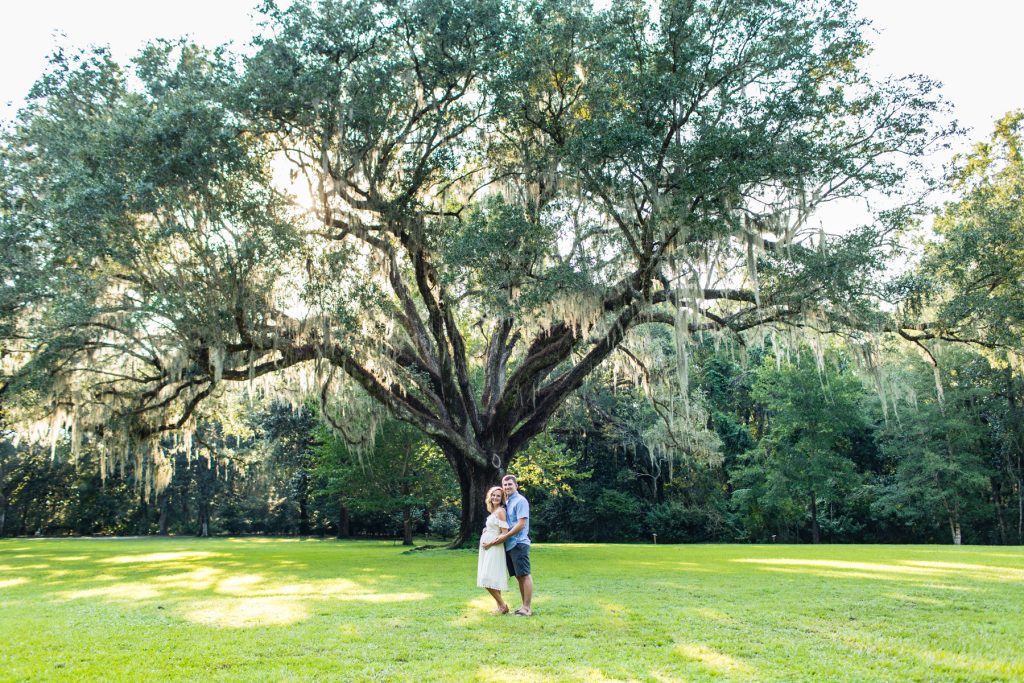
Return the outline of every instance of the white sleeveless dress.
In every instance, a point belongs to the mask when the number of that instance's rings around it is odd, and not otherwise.
[[[500,534],[502,529],[509,529],[507,522],[499,520],[495,514],[491,513],[485,521],[485,528],[481,538],[481,544],[479,549],[477,583],[479,587],[496,589],[502,591],[508,591],[508,576],[503,543],[492,546],[488,549],[483,549],[483,542],[492,540]]]

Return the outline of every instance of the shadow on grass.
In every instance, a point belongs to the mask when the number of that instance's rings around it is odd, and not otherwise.
[[[309,618],[315,610],[340,609],[346,603],[376,604],[426,601],[432,594],[419,590],[387,590],[399,577],[379,574],[369,575],[353,567],[320,565],[311,577],[306,564],[265,552],[257,542],[236,547],[221,543],[217,550],[175,550],[159,552],[128,552],[92,556],[41,552],[15,555],[11,560],[31,560],[22,564],[0,564],[0,588],[30,589],[37,599],[58,603],[102,601],[123,608],[153,608],[165,610],[186,622],[221,628],[243,628],[291,625]],[[132,542],[133,550],[146,542]],[[345,578],[337,578],[340,573],[349,575]]]

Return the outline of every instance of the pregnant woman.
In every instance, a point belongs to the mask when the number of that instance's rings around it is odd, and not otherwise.
[[[495,486],[488,490],[485,499],[486,508],[489,512],[481,538],[478,563],[477,585],[486,589],[496,601],[498,607],[491,613],[496,615],[507,614],[510,608],[502,599],[502,592],[508,589],[508,575],[503,544],[495,544],[488,548],[483,547],[485,543],[490,543],[509,527],[503,505],[505,498],[502,488]]]

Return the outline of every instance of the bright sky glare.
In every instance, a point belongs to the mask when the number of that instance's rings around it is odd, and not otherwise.
[[[1024,78],[1019,49],[1020,32],[1024,22],[1024,3],[998,0],[859,0],[862,14],[871,20],[879,32],[874,41],[876,48],[868,63],[876,76],[922,73],[943,82],[945,96],[954,103],[957,118],[972,131],[959,147],[963,150],[968,143],[987,137],[994,121],[1010,109],[1024,107]],[[148,39],[186,35],[209,46],[231,41],[243,47],[256,28],[255,0],[178,0],[172,3],[140,3],[133,0],[40,0],[6,3],[0,37],[0,118],[10,121],[31,86],[45,68],[47,56],[58,42],[70,46],[109,45],[118,61],[128,60]]]

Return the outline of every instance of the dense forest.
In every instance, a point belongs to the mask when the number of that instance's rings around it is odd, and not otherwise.
[[[953,542],[1021,544],[1024,519],[1021,332],[1024,313],[1024,170],[1021,113],[1008,113],[991,136],[938,177],[929,162],[961,134],[937,84],[922,75],[875,80],[862,69],[871,31],[850,0],[623,1],[603,9],[586,2],[468,0],[265,2],[263,32],[244,50],[202,48],[185,40],[153,42],[125,65],[104,49],[58,49],[18,115],[0,133],[0,535],[177,533],[435,537],[457,546],[471,541],[483,525],[483,492],[508,471],[517,475],[533,505],[532,533],[537,541]]]

